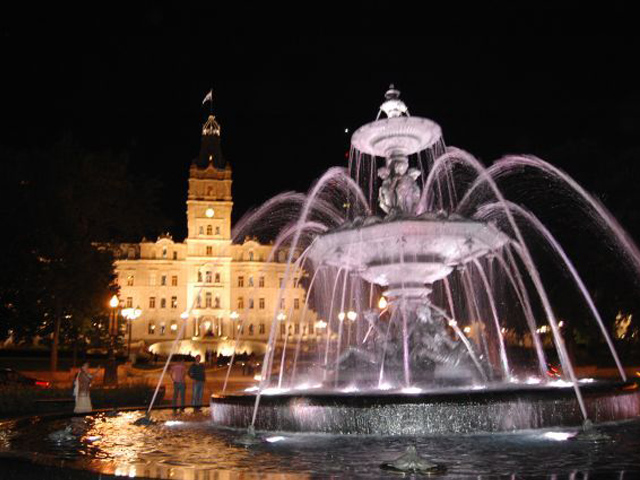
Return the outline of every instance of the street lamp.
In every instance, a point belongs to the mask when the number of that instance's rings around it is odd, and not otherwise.
[[[388,302],[386,298],[383,296],[381,296],[378,303],[378,306],[380,310],[384,310],[388,306]]]
[[[140,308],[136,307],[137,308],[127,308],[122,310],[122,316],[128,320],[128,339],[127,358],[130,358],[131,345],[132,333],[132,321],[140,317],[142,312]]]
[[[109,302],[109,307],[111,308],[109,328],[110,340],[110,345],[107,363],[105,369],[104,377],[103,381],[104,385],[117,386],[117,366],[115,360],[115,345],[118,324],[117,319],[118,314],[117,310],[120,303],[117,295],[113,295]]]
[[[237,328],[234,321],[238,319],[240,315],[237,311],[232,311],[230,314],[230,319],[232,320],[231,324],[232,338],[234,338],[235,339],[238,333]]]

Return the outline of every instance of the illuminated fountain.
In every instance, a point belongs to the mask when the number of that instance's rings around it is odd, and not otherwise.
[[[496,179],[526,168],[540,171],[569,186],[576,197],[587,206],[633,266],[640,272],[637,249],[607,211],[568,176],[541,160],[529,157],[507,157],[488,169],[466,152],[445,146],[439,126],[430,120],[412,116],[392,85],[376,119],[353,133],[348,169],[333,167],[322,176],[307,195],[286,194],[276,197],[238,223],[236,238],[268,228],[279,228],[275,249],[289,248],[289,261],[285,276],[285,285],[302,269],[308,273],[305,312],[311,308],[327,321],[321,335],[300,335],[293,350],[277,340],[279,311],[275,311],[258,390],[211,398],[213,423],[253,429],[350,433],[400,434],[511,430],[559,425],[578,425],[588,419],[598,422],[639,415],[640,403],[635,384],[626,383],[626,375],[599,314],[575,266],[550,231],[526,207],[507,201]],[[553,306],[523,232],[523,224],[543,238],[572,278],[609,347],[622,379],[617,385],[587,384],[576,377]],[[511,324],[520,322],[528,336],[531,362],[511,361],[506,337],[506,316]],[[552,383],[548,377],[548,362],[539,332],[549,330],[563,374]],[[281,222],[273,224],[274,212],[286,210]]]
[[[378,477],[379,467],[393,471],[447,475],[453,478],[586,477],[592,472],[606,478],[633,476],[640,467],[640,421],[586,428],[593,424],[635,418],[640,414],[638,383],[628,381],[599,313],[576,266],[549,227],[524,204],[509,201],[498,184],[521,185],[521,173],[541,172],[546,183],[561,185],[577,213],[584,212],[637,277],[640,272],[640,254],[612,216],[567,175],[542,160],[530,157],[507,157],[486,168],[469,154],[444,145],[439,125],[411,115],[394,88],[389,89],[377,120],[354,132],[348,168],[331,167],[305,195],[284,192],[241,220],[235,230],[235,239],[276,230],[273,254],[288,248],[288,262],[277,305],[294,279],[302,281],[308,295],[302,305],[301,336],[290,337],[279,328],[293,312],[275,310],[258,387],[211,397],[209,413],[179,413],[150,407],[145,411],[97,413],[84,417],[23,418],[0,424],[0,453],[7,451],[46,464],[34,478],[49,474],[53,464],[122,476],[190,479],[250,475],[307,478],[311,476]],[[621,377],[617,382],[577,377],[563,340],[563,322],[557,318],[532,239],[543,242],[554,263],[574,283],[563,294],[575,289],[608,345]],[[510,336],[516,330],[527,343],[516,356]],[[184,332],[184,321],[169,352],[163,376]],[[239,336],[229,346],[232,354],[241,352],[246,339]],[[552,350],[554,346],[560,366],[550,368]],[[320,432],[339,435],[294,435],[286,432]]]

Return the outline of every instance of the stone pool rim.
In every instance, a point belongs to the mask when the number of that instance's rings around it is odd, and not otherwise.
[[[309,433],[395,435],[412,435],[486,433],[557,427],[579,427],[583,420],[572,386],[536,385],[519,385],[515,387],[456,391],[425,392],[410,394],[391,392],[351,392],[291,391],[284,393],[262,395],[255,425],[255,430]],[[590,418],[594,424],[630,419],[640,416],[640,386],[638,380],[625,381],[602,380],[580,384]],[[242,392],[223,396],[213,395],[210,400],[210,412],[213,423],[221,427],[245,428],[250,424],[257,393]]]

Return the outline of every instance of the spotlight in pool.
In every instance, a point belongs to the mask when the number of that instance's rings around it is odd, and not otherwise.
[[[166,426],[174,426],[181,425],[185,422],[177,420],[167,420],[169,421],[165,421],[164,424]]]
[[[402,389],[401,392],[407,394],[418,394],[422,392],[422,389],[418,387],[406,387]]]
[[[544,438],[556,441],[566,441],[574,437],[577,434],[574,432],[545,432],[543,435]]]
[[[358,392],[359,390],[359,388],[354,385],[349,385],[351,386],[348,386],[343,389],[342,390],[343,393],[349,393]]]
[[[549,384],[547,385],[558,387],[570,387],[573,385],[572,382],[571,382],[564,380],[555,380],[547,383]]]
[[[285,440],[285,437],[283,436],[269,436],[271,437],[266,437],[265,440],[266,442],[273,443],[279,442]]]

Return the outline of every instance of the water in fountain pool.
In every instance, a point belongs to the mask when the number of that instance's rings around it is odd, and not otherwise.
[[[637,478],[640,473],[640,421],[635,420],[597,427],[605,436],[580,436],[575,429],[532,430],[515,433],[400,437],[315,435],[257,432],[260,441],[248,447],[236,442],[244,432],[216,427],[210,421],[206,410],[200,413],[187,413],[175,416],[168,410],[153,411],[152,415],[156,423],[149,427],[135,426],[133,422],[144,415],[143,411],[124,412],[115,418],[99,414],[85,417],[84,426],[72,441],[56,442],[49,437],[50,433],[63,429],[71,423],[69,418],[7,422],[3,425],[0,446],[4,454],[20,455],[25,452],[39,464],[65,467],[69,478],[73,478],[75,469],[132,477],[187,479],[222,478],[388,478],[391,473],[380,470],[381,463],[392,461],[404,453],[408,446],[415,445],[419,454],[432,462],[446,466],[447,471],[437,478],[587,478]],[[33,465],[32,472],[46,472],[46,468]]]

